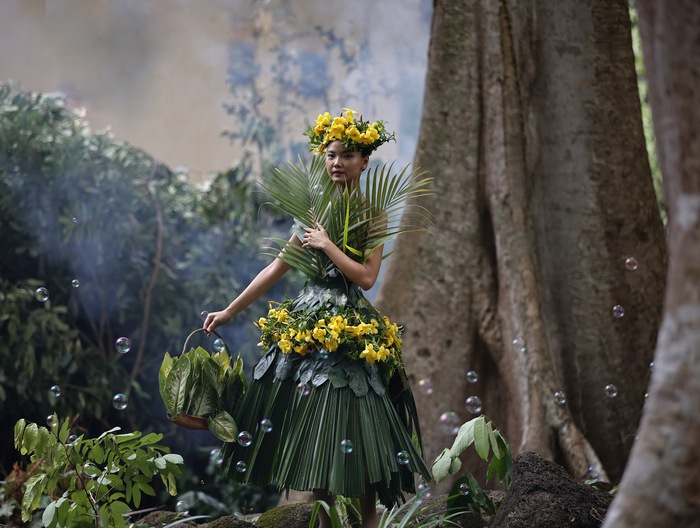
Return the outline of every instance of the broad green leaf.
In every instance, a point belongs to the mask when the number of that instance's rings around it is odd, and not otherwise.
[[[483,460],[488,460],[489,448],[489,431],[484,418],[480,420],[474,422],[474,443],[476,451]],[[483,418],[483,416],[479,417]]]
[[[453,455],[457,456],[464,452],[474,441],[474,427],[476,422],[484,418],[480,416],[465,423],[460,427],[451,449]]]
[[[222,411],[214,416],[208,418],[208,428],[216,437],[225,442],[233,442],[237,440],[238,432],[238,428],[234,420],[229,413],[225,411]]]
[[[159,390],[161,397],[164,402],[167,400],[166,391],[166,381],[172,368],[174,363],[173,359],[168,352],[166,352],[160,367],[158,376],[159,384]]]
[[[450,468],[449,469],[449,473],[454,475],[455,474],[462,468],[462,464],[461,460],[457,457],[456,457],[451,460]]]
[[[451,461],[452,461],[450,449],[445,448],[439,456],[437,457],[432,466],[431,472],[433,477],[436,482],[439,482],[445,479],[449,473],[449,470],[451,466]]]
[[[54,501],[47,506],[42,515],[42,523],[44,527],[49,528],[53,528],[56,524],[57,520],[56,515],[56,505]]]
[[[191,363],[187,357],[181,357],[173,366],[166,381],[166,396],[164,400],[167,412],[174,418],[178,413],[184,410],[186,402],[186,395],[187,381],[192,369]]]
[[[178,454],[174,454],[170,453],[162,456],[161,458],[165,460],[170,463],[180,465],[184,463],[184,460],[182,456]]]
[[[34,451],[37,442],[38,434],[39,427],[34,423],[28,423],[24,430],[24,433],[21,450],[19,451],[24,455]]]
[[[21,447],[24,441],[24,435],[27,424],[24,419],[21,419],[16,422],[14,429],[14,444],[16,449],[21,450]],[[21,454],[26,454],[26,451]]]

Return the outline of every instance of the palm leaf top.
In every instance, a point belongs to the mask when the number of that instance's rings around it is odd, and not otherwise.
[[[301,240],[305,227],[315,227],[318,222],[324,227],[331,241],[352,258],[364,263],[374,250],[401,233],[426,230],[431,226],[428,212],[422,207],[414,203],[414,199],[430,193],[429,185],[432,179],[425,176],[425,172],[409,171],[409,165],[394,173],[392,164],[384,164],[368,171],[363,192],[359,189],[339,191],[337,186],[327,175],[323,156],[314,156],[310,163],[306,164],[300,159],[298,164],[290,162],[276,169],[264,178],[261,184],[275,207],[295,220],[293,231]],[[286,240],[273,238],[267,252],[317,280],[326,280],[336,275],[337,271],[332,261],[320,250],[303,248]]]

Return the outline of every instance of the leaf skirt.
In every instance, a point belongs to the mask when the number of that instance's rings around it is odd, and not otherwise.
[[[273,483],[283,490],[310,491],[316,489],[328,490],[331,494],[352,497],[363,496],[368,483],[374,485],[380,501],[389,508],[404,501],[403,493],[415,493],[415,473],[426,482],[432,478],[424,460],[415,404],[403,370],[395,372],[385,390],[368,390],[360,397],[348,386],[336,387],[327,378],[317,384],[300,382],[297,376],[278,378],[279,368],[289,357],[274,349],[260,361],[266,363],[264,372],[253,380],[235,418],[239,428],[239,442],[223,444],[223,465],[232,477],[241,482],[263,485]],[[318,358],[314,362],[329,361]]]

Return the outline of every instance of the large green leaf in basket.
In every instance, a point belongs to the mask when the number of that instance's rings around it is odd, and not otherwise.
[[[168,413],[174,418],[177,414],[185,409],[185,404],[187,393],[187,384],[192,368],[191,363],[187,357],[183,356],[175,360],[165,383],[164,395],[163,399]]]
[[[172,368],[174,361],[172,357],[166,351],[163,361],[159,370],[158,378],[159,382],[159,389],[162,400],[165,402],[168,400],[166,390],[166,381]],[[167,403],[165,408],[168,408]]]
[[[198,357],[194,359],[193,368],[193,378],[188,396],[188,404],[185,411],[187,415],[204,417],[215,413],[219,405],[219,395],[217,389],[219,384],[218,377],[218,364],[208,357]]]
[[[238,428],[234,420],[228,412],[223,411],[207,419],[208,428],[216,437],[225,442],[236,442],[238,435]]]

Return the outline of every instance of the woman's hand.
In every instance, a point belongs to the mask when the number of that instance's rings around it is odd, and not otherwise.
[[[307,248],[312,248],[324,250],[328,247],[328,244],[332,244],[328,236],[326,231],[320,223],[317,223],[315,228],[304,227],[305,233],[303,236],[302,247]]]
[[[229,322],[234,318],[234,314],[228,310],[222,310],[224,311],[213,312],[209,313],[204,321],[203,328],[208,336],[218,327]]]

